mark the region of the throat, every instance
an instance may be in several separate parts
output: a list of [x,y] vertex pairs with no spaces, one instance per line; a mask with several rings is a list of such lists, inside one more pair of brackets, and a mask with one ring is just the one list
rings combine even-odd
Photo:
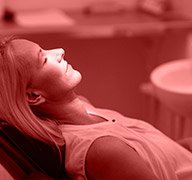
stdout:
[[58,120],[59,124],[65,124],[80,125],[84,125],[95,124],[104,122],[108,121],[106,119],[96,115],[88,114],[86,116],[82,115],[77,115],[73,117],[72,116],[67,118],[66,116],[66,118],[62,120]]
[[57,101],[59,102],[52,104],[54,103],[50,102],[46,104],[44,104],[44,107],[43,112],[47,114],[45,114],[47,118],[55,120],[58,124],[68,124],[81,125],[85,125],[103,122],[107,120],[99,116],[93,114],[89,114],[87,110],[87,104],[75,95],[71,95],[70,97],[65,99],[65,101]]

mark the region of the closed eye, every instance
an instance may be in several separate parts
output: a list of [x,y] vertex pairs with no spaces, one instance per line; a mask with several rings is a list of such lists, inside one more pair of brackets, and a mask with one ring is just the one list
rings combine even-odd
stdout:
[[43,65],[46,64],[48,59],[47,58],[46,56],[44,59]]

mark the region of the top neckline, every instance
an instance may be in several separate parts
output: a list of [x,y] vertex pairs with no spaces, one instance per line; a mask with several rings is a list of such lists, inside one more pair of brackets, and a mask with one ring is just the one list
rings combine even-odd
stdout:
[[88,105],[88,107],[86,104],[86,110],[88,114],[92,115],[97,116],[104,119],[106,121],[91,124],[87,124],[83,125],[79,124],[64,124],[60,125],[62,129],[69,130],[73,130],[78,128],[79,129],[88,128],[88,127],[92,128],[93,127],[97,127],[102,125],[107,124],[111,122],[115,123],[114,122],[114,119],[111,118],[105,114],[101,112],[96,108],[92,106]]

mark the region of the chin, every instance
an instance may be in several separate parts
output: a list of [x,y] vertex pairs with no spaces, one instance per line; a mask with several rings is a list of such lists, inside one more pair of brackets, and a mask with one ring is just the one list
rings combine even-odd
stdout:
[[81,82],[82,78],[82,76],[80,72],[76,70],[74,70],[73,80],[75,85],[73,86],[76,86]]

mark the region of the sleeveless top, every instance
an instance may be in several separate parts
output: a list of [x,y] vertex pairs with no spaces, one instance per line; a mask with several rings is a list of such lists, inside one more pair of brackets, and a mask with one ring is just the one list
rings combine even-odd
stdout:
[[66,143],[65,162],[65,169],[71,179],[78,180],[87,180],[86,174],[85,167],[86,156],[89,149],[93,142],[100,137],[109,136],[117,137],[128,145],[131,146],[146,163],[147,165],[159,180],[192,180],[192,153],[191,153],[156,129],[151,125],[143,121],[138,120],[134,119],[128,118],[114,111],[103,109],[97,109],[91,106],[87,106],[87,112],[93,115],[99,116],[107,120],[96,124],[84,125],[61,125],[62,133]]

